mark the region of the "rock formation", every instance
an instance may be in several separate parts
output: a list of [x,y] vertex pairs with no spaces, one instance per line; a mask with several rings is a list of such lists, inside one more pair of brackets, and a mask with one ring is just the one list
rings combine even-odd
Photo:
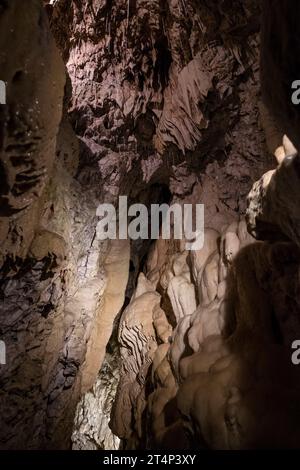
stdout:
[[[300,336],[300,303],[298,273],[300,260],[299,203],[300,149],[298,108],[290,100],[291,82],[300,78],[297,54],[300,30],[295,19],[300,6],[294,1],[261,2],[251,0],[207,1],[183,0],[55,0],[4,0],[0,2],[0,80],[6,81],[7,105],[0,105],[0,234],[1,238],[0,267],[0,338],[7,348],[7,364],[0,366],[0,449],[191,449],[228,449],[298,447],[300,428],[298,424],[300,375],[291,361],[291,343]],[[204,248],[187,252],[184,240],[99,240],[97,236],[97,207],[102,203],[116,204],[124,194],[130,204],[205,204]]]

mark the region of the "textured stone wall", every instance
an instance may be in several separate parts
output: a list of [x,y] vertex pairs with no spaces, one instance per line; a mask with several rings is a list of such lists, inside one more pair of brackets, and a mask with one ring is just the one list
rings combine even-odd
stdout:
[[15,1],[0,3],[0,63],[1,77],[7,84],[7,106],[1,106],[0,130],[1,166],[1,219],[1,289],[0,326],[1,338],[6,342],[7,364],[0,369],[1,385],[1,431],[0,444],[2,448],[37,446],[44,423],[48,397],[42,391],[49,386],[51,369],[58,360],[62,339],[58,333],[59,314],[49,315],[51,309],[57,308],[63,295],[65,244],[62,237],[39,224],[49,201],[47,196],[49,185],[54,169],[56,138],[62,114],[65,78],[64,67],[49,29],[47,17],[39,1]]
[[88,390],[96,379],[105,354],[105,348],[111,334],[114,319],[124,302],[129,266],[129,248],[126,243],[117,243],[112,247],[95,239],[97,219],[96,210],[99,200],[93,188],[77,180],[80,144],[68,119],[67,112],[70,97],[65,68],[50,30],[47,15],[40,1],[16,1],[1,4],[1,75],[7,83],[7,106],[1,108],[1,285],[0,334],[7,347],[7,364],[1,368],[1,405],[2,422],[0,434],[1,448],[66,448],[71,446],[71,436],[76,407],[82,393]]
[[[297,2],[263,2],[261,18],[259,1],[136,0],[59,0],[44,3],[37,0],[0,1],[0,79],[7,82],[7,107],[0,106],[0,234],[1,238],[0,279],[0,338],[7,344],[7,365],[0,368],[0,448],[117,448],[120,440],[124,448],[239,448],[296,446],[299,439],[297,428],[299,375],[290,360],[290,343],[299,336],[298,270],[299,266],[298,194],[299,167],[297,109],[290,107],[289,82],[298,78],[297,49]],[[130,202],[156,203],[160,202],[205,203],[205,245],[203,250],[188,253],[178,241],[137,242],[96,240],[97,206],[103,202],[117,203],[118,195],[127,195]]]

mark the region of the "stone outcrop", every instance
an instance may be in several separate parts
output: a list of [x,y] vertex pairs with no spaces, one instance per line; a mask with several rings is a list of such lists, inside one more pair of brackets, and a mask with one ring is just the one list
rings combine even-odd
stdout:
[[50,31],[47,15],[39,1],[16,1],[2,7],[0,19],[1,25],[1,76],[7,83],[7,105],[1,108],[1,288],[1,340],[5,341],[7,353],[7,364],[1,367],[1,396],[0,405],[3,417],[0,435],[1,448],[69,448],[76,407],[81,395],[92,386],[98,375],[105,353],[105,348],[112,332],[114,319],[124,303],[129,267],[129,245],[116,243],[112,246],[95,240],[98,200],[93,189],[82,184],[76,176],[78,172],[80,144],[67,115],[69,96],[64,65]]

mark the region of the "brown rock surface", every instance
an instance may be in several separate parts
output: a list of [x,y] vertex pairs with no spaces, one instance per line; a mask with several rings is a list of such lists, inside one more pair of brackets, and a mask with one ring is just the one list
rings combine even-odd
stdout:
[[[258,1],[129,0],[61,0],[42,2],[35,0],[0,1],[0,79],[7,82],[7,106],[0,106],[0,227],[1,247],[0,270],[0,339],[6,342],[8,363],[0,368],[0,447],[6,449],[70,448],[81,449],[117,448],[120,441],[123,448],[233,449],[298,446],[299,374],[291,362],[291,342],[299,336],[299,154],[298,110],[290,105],[290,81],[299,78],[297,2],[262,1],[262,33],[260,45],[260,7]],[[97,237],[97,206],[103,202],[117,203],[119,195],[127,195],[129,203],[205,204],[205,242],[202,250],[187,252],[183,240],[122,240],[100,241]]]

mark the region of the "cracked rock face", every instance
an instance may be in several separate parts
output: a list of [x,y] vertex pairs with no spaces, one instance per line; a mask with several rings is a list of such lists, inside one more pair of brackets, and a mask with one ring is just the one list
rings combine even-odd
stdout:
[[76,412],[74,423],[74,430],[72,436],[72,450],[118,450],[120,443],[120,439],[111,432],[109,425],[111,412],[116,392],[120,377],[119,373],[120,361],[117,344],[110,342],[111,349],[107,352],[99,375],[91,390],[85,394],[79,403]]
[[[14,0],[0,2],[0,79],[7,83],[7,106],[0,106],[0,242],[0,340],[7,344],[7,364],[0,367],[0,447],[4,449],[91,449],[227,449],[297,447],[299,440],[299,374],[291,362],[290,343],[299,337],[299,167],[298,112],[285,105],[290,78],[298,69],[288,48],[298,31],[289,2],[261,3],[252,1],[136,0],[58,0],[54,1]],[[202,250],[186,251],[185,240],[97,240],[97,207],[102,203],[117,204],[119,196],[128,196],[128,204],[205,204],[205,236]],[[282,68],[278,50],[287,60]],[[273,49],[274,37],[280,47]],[[270,82],[277,75],[279,83]]]

